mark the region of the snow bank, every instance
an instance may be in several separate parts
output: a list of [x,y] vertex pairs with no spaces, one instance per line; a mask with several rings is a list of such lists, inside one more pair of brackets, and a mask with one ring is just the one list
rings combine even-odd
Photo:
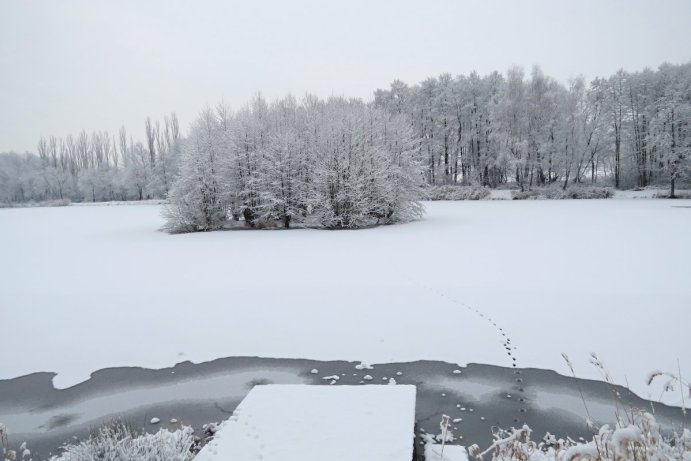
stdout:
[[[688,331],[691,320],[688,262],[691,258],[691,219],[690,200],[647,200],[428,202],[424,221],[356,231],[234,231],[171,236],[157,231],[163,224],[159,206],[96,206],[0,210],[0,316],[3,326],[0,341],[4,346],[0,380],[39,371],[56,371],[55,386],[66,387],[88,378],[93,370],[116,366],[166,367],[185,360],[199,362],[227,356],[251,356],[357,360],[372,364],[423,359],[547,368],[571,374],[559,353],[569,354],[579,376],[600,379],[599,371],[588,364],[590,351],[598,352],[616,382],[629,384],[641,397],[650,395],[645,380],[651,369],[676,370],[679,356],[682,374],[689,374]],[[678,402],[678,392],[668,394]]]
[[282,461],[288,460],[319,461],[326,459],[333,461],[408,461],[412,459],[414,433],[415,387],[409,385],[387,386],[337,386],[261,385],[253,388],[228,420],[221,425],[214,437],[195,458],[195,461],[245,460]]

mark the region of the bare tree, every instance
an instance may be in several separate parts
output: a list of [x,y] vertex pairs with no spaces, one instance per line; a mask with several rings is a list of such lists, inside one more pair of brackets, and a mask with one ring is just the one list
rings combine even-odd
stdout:
[[146,140],[148,148],[149,156],[149,160],[151,168],[155,167],[156,159],[156,152],[155,148],[156,130],[152,125],[151,118],[147,117],[145,121],[145,126]]

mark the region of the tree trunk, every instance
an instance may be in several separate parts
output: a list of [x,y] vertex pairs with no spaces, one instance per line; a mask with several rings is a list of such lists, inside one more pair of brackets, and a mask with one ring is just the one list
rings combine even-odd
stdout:
[[615,141],[615,188],[618,189],[620,188],[620,140],[617,134],[617,138]]
[[567,169],[565,176],[564,184],[562,188],[562,190],[564,190],[565,191],[568,185],[570,173],[570,169]]

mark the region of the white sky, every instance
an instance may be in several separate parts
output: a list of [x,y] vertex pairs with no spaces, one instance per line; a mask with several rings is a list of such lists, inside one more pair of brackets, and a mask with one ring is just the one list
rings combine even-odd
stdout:
[[240,1],[22,1],[0,0],[0,152],[34,150],[38,137],[104,129],[115,132],[123,123],[136,138],[142,139],[144,117],[157,118],[176,110],[184,131],[202,106],[224,100],[234,108],[244,105],[258,91],[270,99],[292,93],[299,96],[308,91],[324,97],[332,94],[370,98],[376,88],[387,87],[396,77],[411,84],[441,73],[466,74],[475,69],[483,74],[495,70],[505,71],[513,63],[527,68],[539,63],[546,73],[563,81],[580,74],[589,78],[611,74],[618,69],[637,70],[666,62],[683,63],[691,60],[691,0],[643,0],[403,1]]

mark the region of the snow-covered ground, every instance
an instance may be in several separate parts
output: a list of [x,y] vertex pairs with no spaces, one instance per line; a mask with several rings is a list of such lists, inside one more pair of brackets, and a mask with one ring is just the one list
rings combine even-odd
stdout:
[[588,352],[596,351],[608,366],[614,379],[647,398],[646,374],[653,369],[676,370],[679,357],[682,373],[691,374],[688,333],[691,322],[691,289],[688,264],[691,259],[691,200],[648,200],[427,202],[427,218],[415,223],[354,231],[234,231],[170,236],[156,230],[162,226],[161,206],[73,207],[0,210],[0,305],[2,357],[0,379],[41,371],[56,371],[55,386],[66,387],[88,378],[91,371],[112,366],[165,367],[184,360],[199,362],[226,356],[261,356],[361,360],[372,363],[424,359],[495,364],[547,368],[569,374],[560,352],[569,354],[579,376],[600,378],[598,370],[588,364]]
[[267,461],[296,460],[318,460],[409,461],[413,455],[416,386],[407,385],[395,386],[333,386],[267,385],[254,387],[228,420],[220,426],[213,439],[194,459],[201,461],[247,461],[260,459]]

